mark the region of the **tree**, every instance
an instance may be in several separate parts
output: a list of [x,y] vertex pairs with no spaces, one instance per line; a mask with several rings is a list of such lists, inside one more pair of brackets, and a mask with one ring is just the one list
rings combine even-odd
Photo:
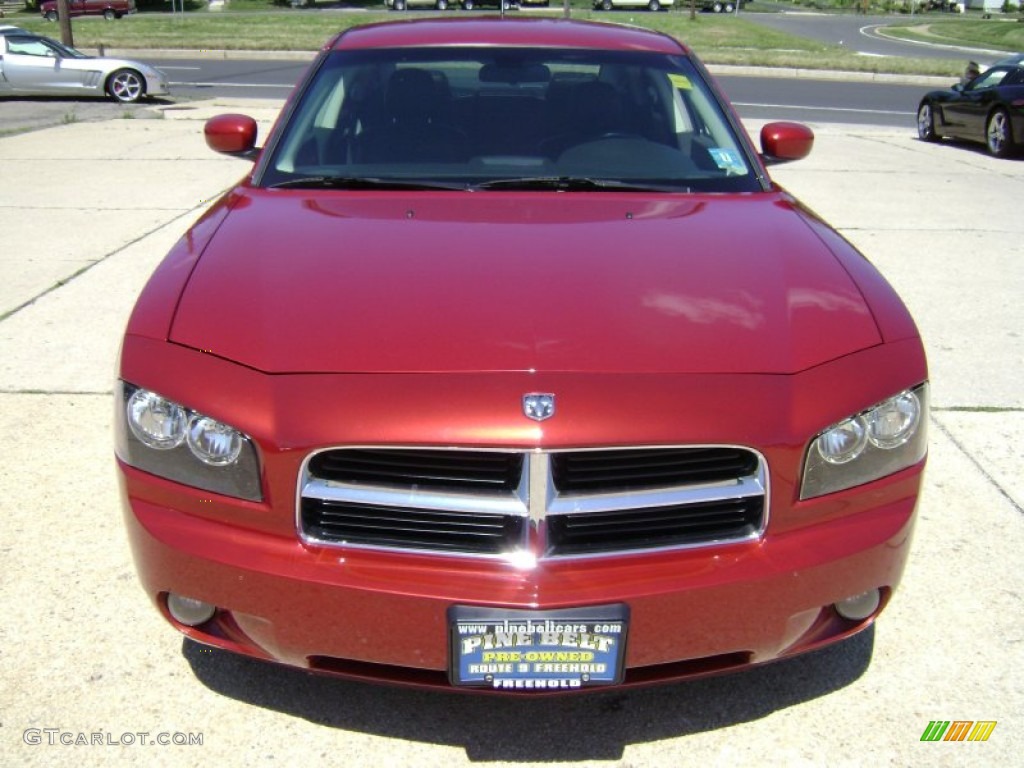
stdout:
[[57,0],[57,10],[62,42],[69,47],[74,47],[70,13],[69,14],[68,0]]

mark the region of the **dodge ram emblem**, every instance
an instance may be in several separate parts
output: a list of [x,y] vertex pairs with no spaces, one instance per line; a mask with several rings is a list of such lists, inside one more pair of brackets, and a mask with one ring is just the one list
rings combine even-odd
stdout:
[[554,415],[555,407],[555,394],[550,394],[532,393],[523,396],[523,413],[529,418],[538,421],[546,420]]

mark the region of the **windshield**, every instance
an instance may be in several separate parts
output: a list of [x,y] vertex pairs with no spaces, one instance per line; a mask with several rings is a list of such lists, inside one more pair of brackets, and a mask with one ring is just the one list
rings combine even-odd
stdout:
[[753,168],[716,99],[686,56],[587,50],[446,47],[441,48],[338,51],[328,56],[305,90],[259,180],[263,186],[354,188],[537,189],[560,191],[631,190],[735,192],[760,190]]

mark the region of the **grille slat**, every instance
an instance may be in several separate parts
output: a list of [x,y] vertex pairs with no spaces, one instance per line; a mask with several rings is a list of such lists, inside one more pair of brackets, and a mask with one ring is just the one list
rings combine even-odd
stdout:
[[342,451],[331,451],[316,455],[311,464],[311,472],[322,479],[355,484],[382,485],[412,485],[434,488],[454,488],[467,487],[497,491],[514,489],[518,485],[522,469],[523,458],[521,454],[459,451],[349,449]]
[[[508,555],[528,547],[530,529],[535,524],[546,547],[540,557],[589,556],[722,543],[757,537],[766,521],[766,469],[760,456],[743,448],[702,446],[553,452],[529,461],[526,452],[495,452],[470,450],[361,448],[328,450],[312,457],[304,472],[299,525],[305,539],[324,543],[467,555]],[[525,498],[527,488],[536,497]]]
[[304,498],[302,510],[303,525],[306,532],[321,541],[358,545],[400,548],[461,551],[480,554],[498,554],[512,548],[522,535],[526,520],[512,516],[475,515],[414,509],[400,509],[363,504],[343,503]]
[[428,520],[422,514],[410,513],[403,515],[397,515],[387,508],[369,507],[354,508],[347,505],[343,511],[332,509],[327,505],[319,511],[321,525],[344,525],[361,528],[365,530],[438,531],[444,530],[489,531],[502,531],[502,517],[495,517],[493,521],[477,516],[463,520],[452,519],[450,515],[433,513]]
[[758,498],[717,502],[710,504],[683,505],[625,512],[559,515],[548,520],[549,541],[552,549],[566,555],[676,546],[726,539],[742,538],[757,533],[764,501]]
[[758,463],[756,455],[742,449],[724,448],[682,448],[676,449],[589,451],[554,454],[552,458],[552,471],[556,488],[566,492],[606,492],[675,485],[685,485],[728,481],[755,472]]

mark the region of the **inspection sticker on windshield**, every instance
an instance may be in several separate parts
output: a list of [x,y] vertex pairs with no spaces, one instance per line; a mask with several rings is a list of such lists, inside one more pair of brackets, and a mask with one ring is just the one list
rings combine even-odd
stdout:
[[746,173],[747,168],[740,155],[735,149],[714,147],[708,149],[708,152],[719,169],[725,170],[730,173],[742,174]]
[[546,691],[578,689],[584,687],[616,684],[622,681],[629,608],[624,605],[608,605],[585,608],[549,611],[511,610],[457,606],[449,610],[451,653],[450,678],[453,685],[478,687],[504,691]]
[[684,75],[675,73],[671,73],[668,75],[670,83],[677,89],[686,90],[692,90],[692,84],[688,77]]

